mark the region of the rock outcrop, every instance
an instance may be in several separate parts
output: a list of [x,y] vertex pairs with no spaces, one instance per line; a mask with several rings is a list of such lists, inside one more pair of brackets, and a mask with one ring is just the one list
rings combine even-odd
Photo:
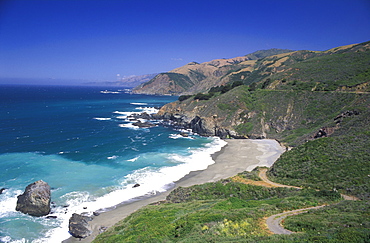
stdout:
[[51,196],[50,187],[45,181],[39,180],[27,186],[23,194],[18,196],[16,210],[21,212],[27,214],[34,216],[44,216],[50,213],[51,207],[50,209],[50,204]]
[[85,216],[78,214],[74,213],[70,219],[69,220],[69,232],[73,237],[78,238],[85,238],[91,234],[91,230],[89,225],[89,221],[93,220],[92,219],[91,217]]

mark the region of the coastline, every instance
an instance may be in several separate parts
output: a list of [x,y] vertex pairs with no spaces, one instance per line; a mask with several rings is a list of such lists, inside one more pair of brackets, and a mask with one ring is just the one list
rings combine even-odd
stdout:
[[264,140],[238,139],[224,139],[228,143],[221,150],[213,154],[212,158],[215,162],[206,169],[199,171],[195,171],[190,173],[175,183],[174,188],[160,194],[148,197],[141,197],[128,202],[123,203],[114,207],[114,209],[104,212],[94,218],[89,224],[92,231],[91,235],[83,239],[71,237],[63,241],[63,243],[80,242],[90,242],[99,234],[102,227],[110,227],[144,206],[160,201],[165,200],[167,195],[175,188],[180,187],[188,187],[193,185],[211,182],[215,182],[219,180],[228,178],[246,170],[250,171],[259,166],[265,166],[270,167],[285,150],[276,140],[262,139]]

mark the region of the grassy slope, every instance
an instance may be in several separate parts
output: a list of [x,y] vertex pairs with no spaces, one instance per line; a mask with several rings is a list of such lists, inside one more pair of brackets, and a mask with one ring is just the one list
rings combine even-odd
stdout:
[[284,188],[267,188],[231,182],[225,183],[218,182],[195,186],[188,188],[179,188],[170,195],[169,202],[176,201],[181,197],[181,203],[166,203],[159,205],[145,207],[114,226],[107,232],[98,236],[94,242],[217,242],[241,242],[268,241],[272,240],[268,233],[264,228],[262,218],[289,209],[301,208],[334,202],[339,199],[339,195],[331,192],[318,192],[314,190],[299,190]]

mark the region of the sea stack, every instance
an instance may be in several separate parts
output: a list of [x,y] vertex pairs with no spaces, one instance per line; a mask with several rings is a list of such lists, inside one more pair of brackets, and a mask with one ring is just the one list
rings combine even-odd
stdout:
[[51,207],[50,209],[51,197],[50,186],[45,181],[39,180],[27,186],[23,194],[19,195],[18,197],[16,209],[17,211],[34,216],[44,216],[50,213]]

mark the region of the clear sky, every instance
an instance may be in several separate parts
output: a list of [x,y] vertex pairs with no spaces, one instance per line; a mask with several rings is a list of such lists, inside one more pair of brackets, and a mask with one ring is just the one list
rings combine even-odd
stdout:
[[169,71],[192,61],[203,62],[219,58],[228,58],[245,55],[258,50],[273,48],[284,48],[296,50],[325,50],[343,45],[370,41],[370,0],[180,0],[0,0],[0,76],[1,82],[16,82],[21,79],[43,80],[51,84],[58,83],[62,79],[77,83],[82,81],[115,81],[118,74],[124,76],[148,74]]

